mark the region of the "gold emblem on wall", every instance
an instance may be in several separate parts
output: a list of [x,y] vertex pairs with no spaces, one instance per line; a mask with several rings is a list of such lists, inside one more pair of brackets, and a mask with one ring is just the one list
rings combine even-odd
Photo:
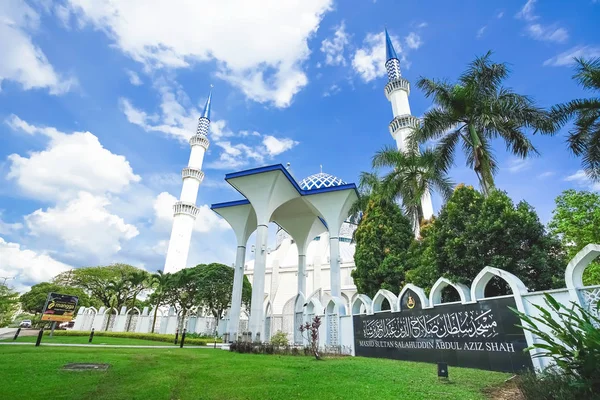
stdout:
[[410,309],[414,308],[414,307],[416,303],[412,296],[409,294],[407,303],[407,307]]

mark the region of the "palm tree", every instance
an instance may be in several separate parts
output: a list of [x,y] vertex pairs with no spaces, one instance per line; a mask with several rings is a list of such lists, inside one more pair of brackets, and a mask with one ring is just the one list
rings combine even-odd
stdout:
[[524,133],[522,128],[529,128],[546,133],[554,132],[554,126],[547,112],[537,107],[529,97],[517,94],[501,85],[510,72],[504,63],[492,63],[490,51],[485,56],[476,58],[459,78],[456,84],[422,77],[417,84],[425,93],[426,97],[432,97],[436,107],[425,113],[421,126],[414,130],[409,137],[413,144],[429,141],[439,141],[438,148],[444,164],[448,167],[453,164],[456,147],[460,141],[465,153],[468,166],[475,171],[483,191],[486,196],[494,186],[494,175],[498,167],[491,149],[492,140],[499,137],[503,140],[511,153],[524,158],[537,151]]
[[154,333],[156,323],[158,307],[161,306],[164,300],[167,287],[170,281],[171,275],[167,273],[166,275],[162,270],[156,270],[158,271],[151,276],[151,284],[155,289],[153,294],[155,305],[153,318],[152,329],[151,333]]
[[349,213],[352,222],[358,224],[360,221],[370,201],[376,200],[382,202],[384,202],[391,198],[391,196],[387,196],[384,192],[386,189],[378,175],[376,173],[368,172],[361,172],[359,179],[358,192],[358,197],[357,199],[350,209]]
[[132,297],[131,307],[131,311],[129,316],[125,330],[128,331],[130,327],[136,300],[137,300],[137,295],[147,288],[148,284],[148,273],[142,270],[138,270],[140,271],[135,271],[128,275],[125,280],[129,287],[129,293]]
[[392,147],[385,147],[374,155],[372,162],[373,168],[391,167],[391,171],[383,177],[382,183],[388,196],[395,200],[401,199],[403,208],[412,223],[415,234],[418,238],[420,224],[424,214],[421,201],[424,195],[434,188],[446,201],[452,194],[453,185],[446,173],[446,166],[437,151],[426,150],[421,154],[414,150],[405,153]]
[[[559,127],[563,125],[574,116],[575,118],[574,128],[569,132],[568,142],[570,151],[577,156],[583,156],[582,165],[587,175],[593,180],[600,181],[600,97],[573,100],[565,104],[560,104],[552,107],[551,113]],[[585,60],[581,58],[576,58],[577,68],[573,77],[584,89],[600,91],[600,58]]]

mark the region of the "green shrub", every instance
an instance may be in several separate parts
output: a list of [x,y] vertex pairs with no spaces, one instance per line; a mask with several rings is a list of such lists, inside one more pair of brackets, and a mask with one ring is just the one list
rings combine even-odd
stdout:
[[[138,339],[162,342],[174,343],[175,335],[163,334],[147,333],[123,332],[95,331],[94,336],[97,337],[108,337],[121,338]],[[88,331],[60,330],[55,330],[54,336],[89,336],[90,332]],[[198,345],[203,346],[207,344],[206,340],[203,340],[195,338],[188,338],[187,333],[185,343],[191,345]],[[46,335],[51,332],[48,330],[44,332]]]
[[273,346],[278,347],[283,347],[288,346],[288,339],[287,334],[279,330],[271,337],[270,342]]
[[[579,387],[591,394],[600,392],[600,328],[600,320],[585,309],[574,303],[571,308],[559,303],[549,294],[544,294],[546,307],[534,305],[540,312],[540,316],[529,316],[516,310],[512,309],[526,324],[522,328],[531,332],[543,341],[531,346],[525,350],[537,349],[538,353],[533,357],[550,357],[559,368],[556,373],[561,373],[565,375],[564,382],[569,382],[569,385]],[[538,324],[546,325],[544,329],[539,328]]]
[[567,375],[560,371],[548,369],[545,372],[536,374],[532,372],[528,372],[520,376],[516,382],[519,389],[526,400],[596,400],[600,399],[600,394],[590,392],[586,387],[581,387],[573,376]]

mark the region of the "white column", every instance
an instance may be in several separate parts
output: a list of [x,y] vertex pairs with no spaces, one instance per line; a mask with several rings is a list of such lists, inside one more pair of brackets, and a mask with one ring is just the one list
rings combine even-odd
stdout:
[[[255,259],[252,291],[251,310],[249,324],[249,329],[252,334],[252,340],[257,339],[257,334],[261,333],[263,325],[262,321],[263,317],[264,288],[265,282],[266,260],[267,253],[266,249],[268,238],[268,226],[265,224],[258,224],[256,232]],[[262,340],[262,334],[260,339]]]
[[237,341],[238,330],[239,326],[239,321],[241,310],[242,296],[244,272],[244,267],[246,251],[246,246],[238,246],[237,249],[232,296],[229,325],[230,340]]
[[306,299],[308,295],[306,291],[306,255],[302,254],[299,254],[298,259],[298,280],[297,285],[298,289],[298,293],[302,293]]
[[341,277],[340,273],[339,252],[339,236],[330,236],[330,284],[331,296],[341,298]]

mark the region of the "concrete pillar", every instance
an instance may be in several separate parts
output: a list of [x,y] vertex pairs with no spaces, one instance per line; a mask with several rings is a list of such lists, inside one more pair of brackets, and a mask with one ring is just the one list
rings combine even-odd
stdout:
[[331,297],[341,297],[341,283],[340,264],[339,260],[340,256],[339,247],[339,236],[330,236],[330,277]]
[[228,331],[231,338],[236,338],[238,333],[240,313],[241,313],[242,294],[244,273],[244,269],[246,250],[246,246],[239,245],[237,248],[233,287],[232,296],[232,300],[230,312],[230,317],[228,325]]
[[[257,340],[257,334],[262,333],[262,328],[264,293],[266,262],[267,253],[266,249],[268,242],[268,228],[267,224],[258,224],[256,232],[255,259],[252,290],[251,309],[249,323],[249,329],[252,334],[251,341]],[[262,334],[258,339],[262,340]]]
[[302,293],[304,296],[308,296],[306,289],[306,254],[298,254],[298,280],[297,285],[298,289],[298,293]]

